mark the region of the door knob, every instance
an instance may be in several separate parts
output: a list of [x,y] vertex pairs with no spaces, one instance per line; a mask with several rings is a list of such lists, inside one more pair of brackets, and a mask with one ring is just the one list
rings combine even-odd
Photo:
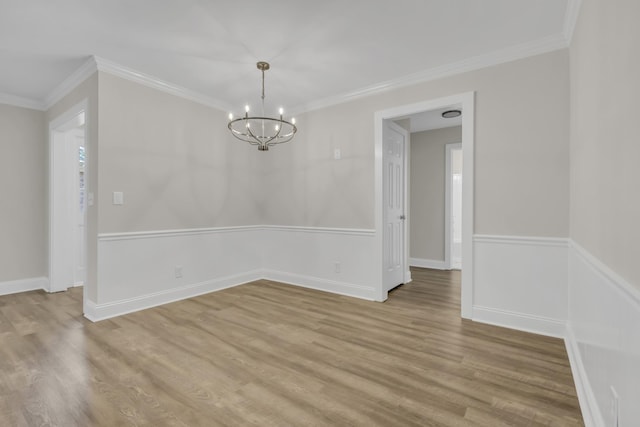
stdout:
[[399,219],[404,220],[406,219],[405,215],[401,215],[399,218]]

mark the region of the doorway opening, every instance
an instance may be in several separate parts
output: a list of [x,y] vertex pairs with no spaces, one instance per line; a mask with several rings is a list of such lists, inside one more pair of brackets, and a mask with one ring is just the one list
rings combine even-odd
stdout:
[[86,102],[83,102],[51,122],[49,128],[49,279],[49,292],[59,292],[75,286],[83,286],[86,280],[87,251],[86,246],[86,209],[87,205],[86,166]]
[[445,168],[446,167],[445,177],[446,181],[445,194],[445,263],[448,269],[462,270],[462,264],[462,182],[463,178],[462,171],[463,160],[461,143],[446,144]]
[[[447,108],[462,110],[461,148],[462,152],[462,175],[466,178],[461,182],[460,255],[460,263],[465,265],[461,275],[461,317],[471,319],[473,304],[473,248],[472,244],[473,222],[473,209],[474,125],[474,106],[475,94],[471,92],[393,108],[377,112],[374,119],[375,129],[375,160],[376,256],[379,274],[377,284],[378,293],[376,299],[383,301],[387,299],[389,289],[394,287],[388,272],[388,264],[385,259],[388,255],[388,246],[392,240],[393,227],[388,224],[389,211],[387,194],[389,190],[384,188],[392,184],[387,178],[389,174],[389,156],[393,154],[385,144],[389,121],[397,121],[418,113]],[[400,256],[398,269],[404,272],[409,270],[409,254],[406,249]],[[404,189],[397,194],[406,194],[408,167],[401,172]],[[404,245],[409,242],[408,230],[410,225],[402,228]],[[404,153],[406,160],[410,156],[408,144],[405,144]],[[411,224],[411,217],[406,219]],[[449,246],[449,252],[447,258],[451,257]]]

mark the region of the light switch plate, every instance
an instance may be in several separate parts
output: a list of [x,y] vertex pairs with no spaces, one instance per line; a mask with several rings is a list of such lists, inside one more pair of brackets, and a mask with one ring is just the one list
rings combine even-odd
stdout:
[[123,192],[113,192],[113,205],[123,205],[124,203],[124,201]]

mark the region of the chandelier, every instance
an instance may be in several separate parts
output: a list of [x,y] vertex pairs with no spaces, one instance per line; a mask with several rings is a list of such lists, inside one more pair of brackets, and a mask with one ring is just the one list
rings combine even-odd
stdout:
[[287,142],[291,140],[297,131],[295,124],[295,117],[288,121],[283,118],[283,109],[279,108],[279,118],[267,117],[264,111],[264,101],[265,97],[264,82],[264,72],[270,69],[270,64],[266,62],[261,61],[257,63],[257,68],[262,72],[262,91],[261,95],[262,105],[262,116],[249,116],[249,105],[245,105],[245,116],[234,119],[232,113],[229,114],[229,119],[228,128],[231,132],[233,136],[252,145],[257,145],[259,151],[267,151],[270,146]]

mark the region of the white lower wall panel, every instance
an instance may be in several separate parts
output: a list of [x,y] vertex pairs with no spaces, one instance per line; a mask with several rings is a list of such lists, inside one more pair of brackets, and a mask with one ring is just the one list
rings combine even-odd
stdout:
[[542,238],[476,235],[474,239],[474,273],[473,320],[550,336],[563,337],[567,318],[568,240],[559,238]]
[[[147,233],[100,236],[98,243],[98,276],[97,301],[88,301],[85,305],[85,314],[93,320],[97,320],[193,296],[257,279],[262,266],[262,259],[260,247],[260,229],[246,228]],[[176,268],[181,269],[181,277],[176,277]]]
[[349,230],[317,229],[286,227],[269,227],[264,229],[264,260],[265,278],[336,293],[372,300],[376,299],[375,255],[374,232],[366,230]]
[[[569,251],[569,302],[567,336],[566,341],[586,426],[610,426],[631,427],[640,425],[640,339],[640,290],[627,282],[573,241]],[[617,425],[612,410],[612,386],[618,395],[619,419]]]
[[[374,231],[289,227],[263,226],[220,229],[192,230],[104,235],[98,238],[98,301],[85,300],[85,317],[95,321],[226,288],[264,278],[335,293],[374,300]],[[181,277],[176,277],[176,268],[181,270]]]
[[49,280],[45,277],[36,277],[32,278],[16,280],[0,282],[0,295],[4,295],[35,290],[48,290],[49,286]]

